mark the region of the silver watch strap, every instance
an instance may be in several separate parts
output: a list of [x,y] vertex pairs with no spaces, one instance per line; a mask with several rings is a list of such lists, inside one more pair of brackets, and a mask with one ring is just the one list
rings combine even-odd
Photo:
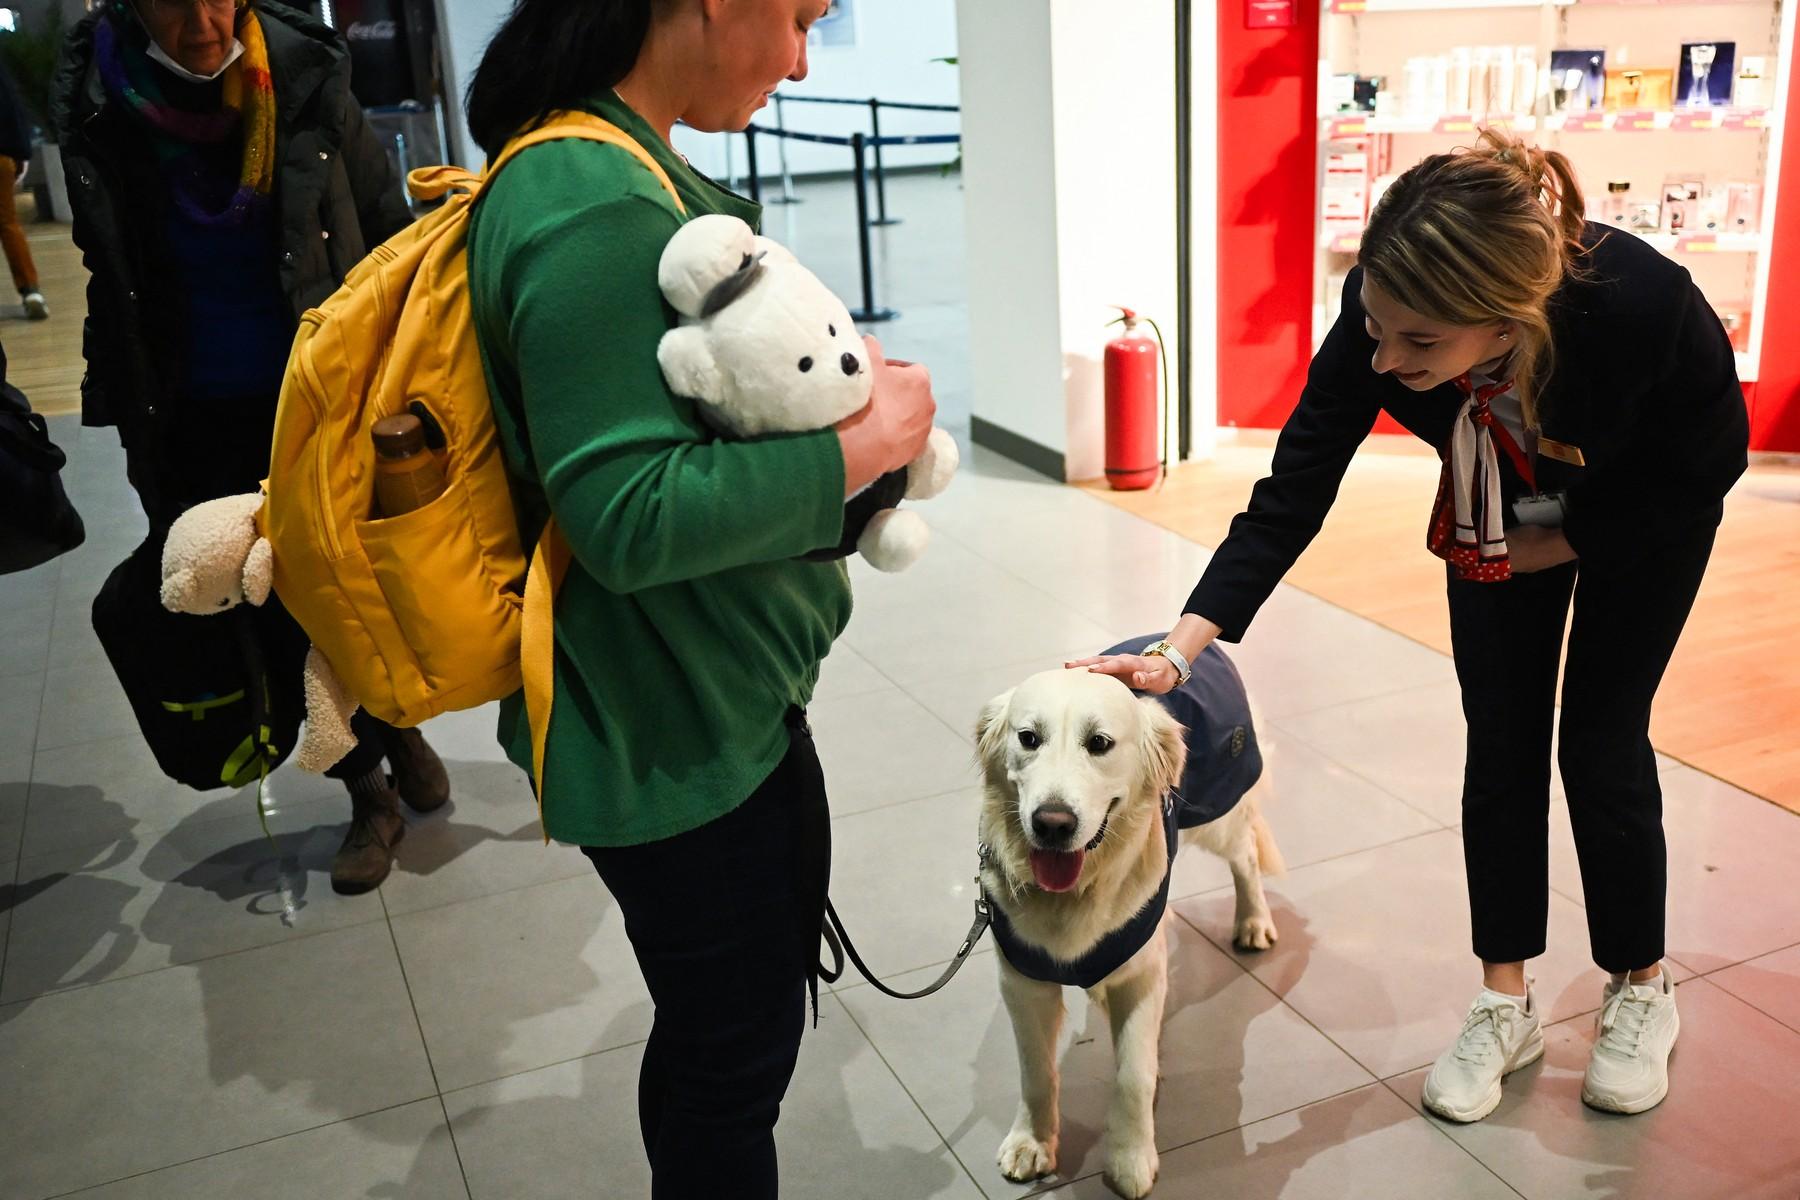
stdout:
[[1184,655],[1174,646],[1165,639],[1146,648],[1145,654],[1154,654],[1164,657],[1176,668],[1178,676],[1178,686],[1186,682],[1191,677],[1191,665]]

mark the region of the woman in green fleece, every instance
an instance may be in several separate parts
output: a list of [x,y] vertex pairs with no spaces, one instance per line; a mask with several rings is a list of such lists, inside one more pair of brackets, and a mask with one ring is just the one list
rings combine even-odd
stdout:
[[[675,319],[657,287],[658,258],[684,217],[652,173],[623,148],[567,139],[526,150],[484,196],[470,239],[475,322],[524,530],[530,538],[553,514],[573,553],[555,608],[555,692],[542,779],[546,832],[585,850],[618,904],[657,1011],[641,1067],[638,1109],[656,1198],[777,1195],[774,1124],[797,1057],[807,986],[816,959],[829,854],[829,812],[804,713],[822,660],[850,617],[851,592],[842,562],[808,563],[798,556],[839,542],[845,498],[920,452],[936,411],[923,368],[886,363],[871,340],[872,403],[836,429],[749,441],[720,441],[663,381],[656,346]],[[676,120],[705,131],[741,130],[783,80],[805,77],[807,28],[826,11],[826,0],[520,0],[488,49],[468,94],[469,128],[490,157],[556,109],[583,108],[629,132],[668,173],[688,214],[729,213],[757,225],[760,209],[694,171],[668,144]],[[501,739],[520,766],[532,763],[529,731],[517,699],[503,710]]]

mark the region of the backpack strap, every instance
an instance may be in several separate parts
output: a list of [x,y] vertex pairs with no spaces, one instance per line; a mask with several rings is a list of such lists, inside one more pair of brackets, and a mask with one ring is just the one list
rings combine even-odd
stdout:
[[[554,604],[573,554],[552,516],[542,530],[530,564],[525,591],[520,650],[522,682],[531,737],[533,782],[542,822],[545,759],[554,693]],[[555,140],[581,139],[615,145],[629,152],[655,176],[685,218],[687,211],[666,171],[645,148],[621,128],[597,116],[580,111],[561,111],[551,114],[543,125],[509,143],[476,183],[476,197],[491,184],[497,175],[527,149]]]
[[542,125],[514,139],[506,145],[498,159],[488,165],[481,178],[481,188],[485,188],[524,151],[551,141],[576,139],[594,141],[617,146],[630,153],[649,170],[668,193],[683,217],[687,215],[685,207],[673,183],[660,163],[629,133],[599,116],[579,110],[559,110],[548,115]]

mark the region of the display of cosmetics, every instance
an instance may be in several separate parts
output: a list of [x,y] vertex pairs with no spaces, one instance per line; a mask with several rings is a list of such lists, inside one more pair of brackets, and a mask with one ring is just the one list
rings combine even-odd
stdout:
[[1599,214],[1604,223],[1642,233],[1679,234],[1755,234],[1759,232],[1763,189],[1759,182],[1733,181],[1712,184],[1690,177],[1670,177],[1657,189],[1635,188],[1630,180],[1609,180]]
[[1532,113],[1538,96],[1539,72],[1534,46],[1460,46],[1443,55],[1408,58],[1402,71],[1400,108],[1403,115],[1410,118],[1429,118],[1448,113],[1480,116]]
[[1341,87],[1378,87],[1371,101],[1365,93],[1336,111],[1371,110],[1380,116],[1430,120],[1444,115],[1519,116],[1624,109],[1667,110],[1675,106],[1678,92],[1684,108],[1734,105],[1741,108],[1762,108],[1768,103],[1767,58],[1753,55],[1734,63],[1735,45],[1729,42],[1683,44],[1679,68],[1607,65],[1607,50],[1555,49],[1547,63],[1539,64],[1534,46],[1457,46],[1443,54],[1409,57],[1396,80],[1344,75]]

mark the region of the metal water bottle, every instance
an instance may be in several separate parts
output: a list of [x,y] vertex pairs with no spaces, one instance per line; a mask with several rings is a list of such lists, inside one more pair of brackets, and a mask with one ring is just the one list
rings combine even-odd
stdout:
[[375,488],[378,518],[391,518],[422,508],[443,493],[447,485],[443,465],[427,444],[424,426],[419,417],[406,413],[380,420],[373,426],[372,433],[376,454]]

